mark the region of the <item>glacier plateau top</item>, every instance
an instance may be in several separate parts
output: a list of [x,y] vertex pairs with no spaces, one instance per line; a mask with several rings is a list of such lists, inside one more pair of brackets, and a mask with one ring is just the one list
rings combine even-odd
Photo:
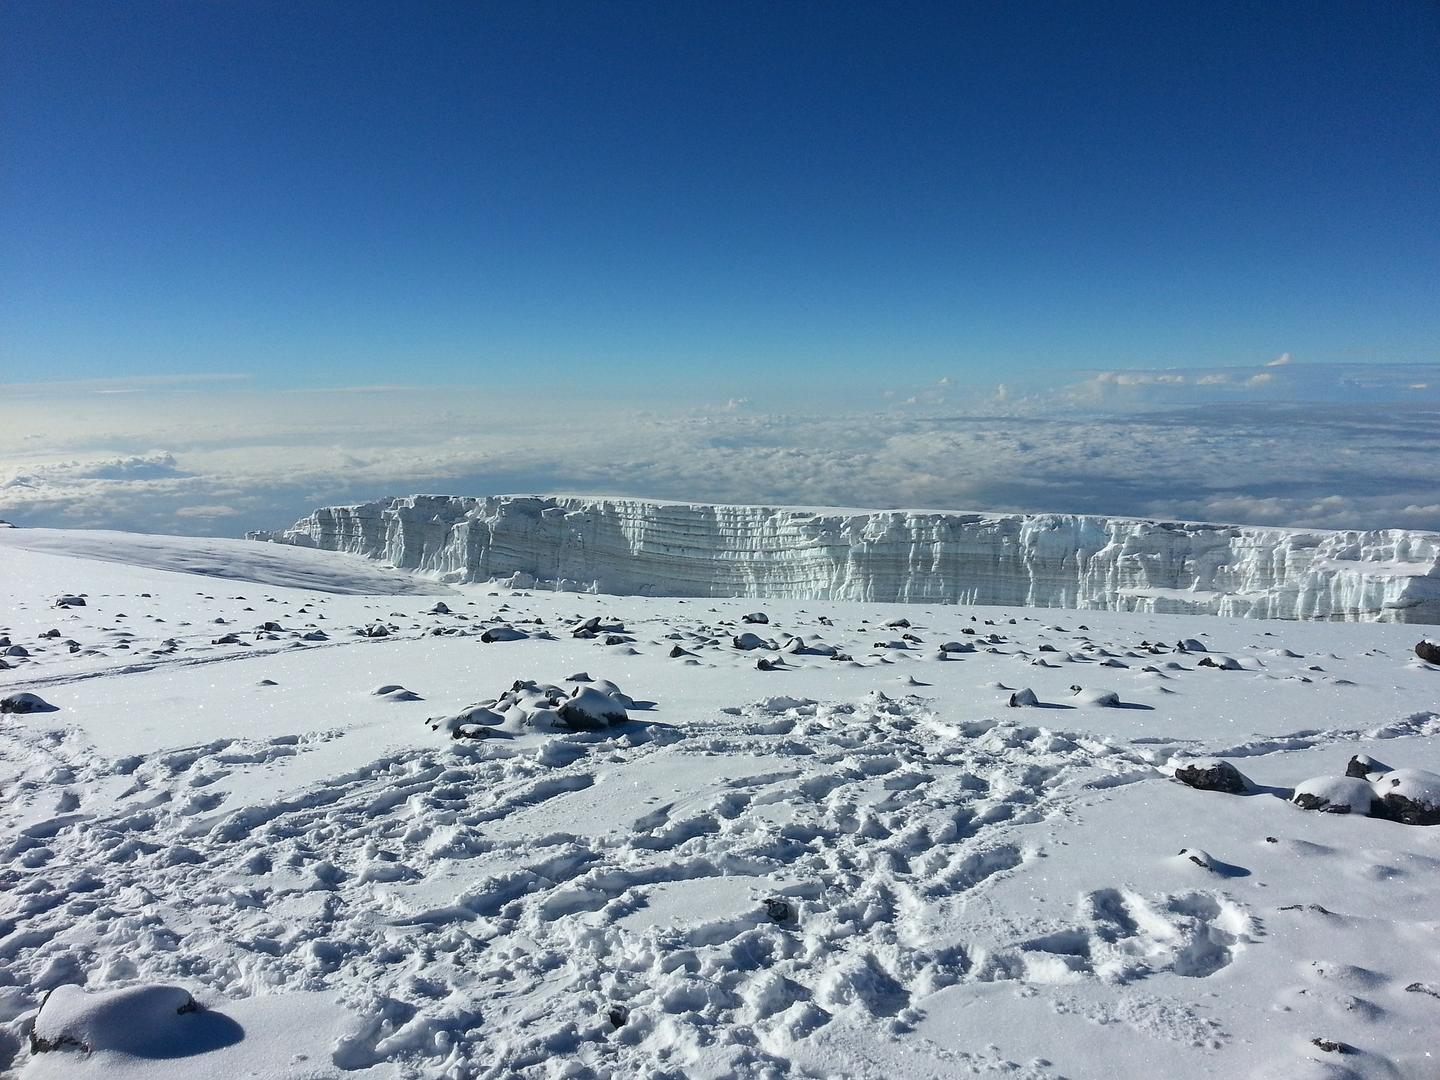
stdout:
[[496,581],[515,587],[669,596],[782,598],[1007,605],[1289,619],[1440,623],[1440,534],[1402,530],[1332,531],[1145,520],[1087,515],[841,509],[694,504],[635,499],[517,495],[474,497],[416,495],[320,509],[280,533],[251,533],[249,538],[358,554],[457,583]]

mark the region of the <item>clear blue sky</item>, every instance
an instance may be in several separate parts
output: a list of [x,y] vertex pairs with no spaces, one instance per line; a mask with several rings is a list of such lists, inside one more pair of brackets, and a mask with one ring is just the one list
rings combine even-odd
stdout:
[[264,383],[613,381],[650,387],[790,376],[823,363],[835,377],[898,368],[918,378],[1092,367],[1260,362],[1288,349],[1301,361],[1440,359],[1440,5],[1431,2],[909,4],[106,2],[16,0],[0,6],[0,356],[8,379],[250,371]]

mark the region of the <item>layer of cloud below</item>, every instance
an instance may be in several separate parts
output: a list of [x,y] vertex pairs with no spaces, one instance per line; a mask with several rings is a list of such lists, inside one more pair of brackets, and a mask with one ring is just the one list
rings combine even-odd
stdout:
[[586,492],[701,501],[1096,513],[1314,527],[1440,529],[1440,492],[1432,464],[1440,458],[1440,406],[1428,389],[1440,384],[1433,366],[1328,373],[1337,393],[1289,403],[1271,397],[1275,378],[1308,387],[1323,373],[1290,364],[1206,372],[1114,372],[1037,393],[963,390],[948,382],[924,388],[897,387],[885,410],[769,411],[760,392],[700,409],[646,412],[471,392],[384,391],[303,395],[239,392],[30,395],[0,440],[0,516],[24,525],[229,535],[288,523],[316,506],[419,491],[468,494],[520,491]]

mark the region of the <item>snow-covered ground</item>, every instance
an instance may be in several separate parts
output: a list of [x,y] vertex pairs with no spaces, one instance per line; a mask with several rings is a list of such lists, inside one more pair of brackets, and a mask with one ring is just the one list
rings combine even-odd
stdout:
[[[269,545],[18,530],[0,531],[0,655],[0,697],[29,691],[54,709],[0,715],[0,1067],[21,1077],[850,1076],[1440,1077],[1440,828],[1297,809],[1286,796],[1307,778],[1342,775],[1356,753],[1396,767],[1440,771],[1440,671],[1412,655],[1419,628],[939,605],[618,597],[439,586],[344,555]],[[545,684],[605,692],[605,679],[628,695],[628,721],[600,730],[566,730],[543,702]],[[1176,765],[1213,755],[1231,761],[1252,781],[1243,795],[1194,790],[1169,778]],[[489,701],[465,740],[427,725]],[[502,625],[525,635],[486,643],[481,633]],[[748,631],[762,647],[737,650],[731,638]],[[1006,707],[1026,687],[1038,705]],[[804,651],[770,650],[798,634]]]

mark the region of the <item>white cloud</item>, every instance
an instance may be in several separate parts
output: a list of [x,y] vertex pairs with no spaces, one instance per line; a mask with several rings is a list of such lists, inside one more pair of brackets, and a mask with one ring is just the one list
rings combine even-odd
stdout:
[[[1440,528],[1432,462],[1440,459],[1437,394],[1404,391],[1417,377],[1440,386],[1433,369],[1411,367],[1403,381],[1379,370],[1320,373],[1308,364],[1275,369],[1276,381],[1309,372],[1289,386],[1202,382],[1223,372],[1125,372],[1083,383],[1141,395],[1142,409],[1128,398],[1076,401],[1071,388],[1028,392],[983,388],[963,412],[937,394],[906,409],[759,411],[753,407],[689,412],[593,407],[453,392],[325,397],[204,393],[173,409],[127,396],[31,400],[0,433],[0,517],[26,524],[216,533],[287,524],[317,505],[414,492],[570,491],[720,501],[1080,512],[1335,527]],[[1292,404],[1289,396],[1317,386],[1323,400]],[[1239,368],[1242,383],[1258,372]]]
[[1285,366],[1293,362],[1292,354],[1287,351],[1269,362],[1266,366],[1273,367]]

